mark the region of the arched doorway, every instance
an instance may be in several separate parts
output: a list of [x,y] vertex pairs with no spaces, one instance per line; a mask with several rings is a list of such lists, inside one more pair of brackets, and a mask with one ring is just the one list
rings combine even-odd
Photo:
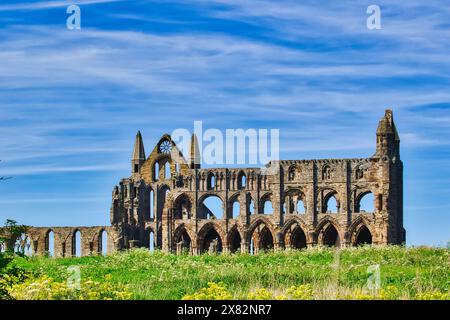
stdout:
[[75,230],[72,237],[72,256],[79,257],[81,257],[82,253],[81,238],[81,233],[79,230]]
[[266,226],[261,230],[260,235],[259,246],[259,250],[265,252],[273,250],[274,246],[273,241],[274,243],[272,234],[269,229]]
[[248,236],[248,243],[250,243],[250,254],[273,250],[274,246],[274,241],[271,230],[266,224],[266,222],[259,220],[254,228],[249,231]]
[[215,229],[214,227],[210,227],[203,236],[200,237],[200,244],[201,252],[204,253],[218,253],[222,252],[223,247],[222,246],[222,240],[219,234]]
[[98,253],[102,255],[107,255],[108,239],[107,235],[107,231],[103,229],[103,230],[100,231],[98,239]]
[[357,235],[356,237],[355,244],[356,246],[366,244],[372,244],[372,236],[369,230],[366,226],[362,226],[359,230]]
[[175,240],[176,249],[176,253],[179,254],[185,253],[189,253],[191,248],[191,239],[186,230],[183,228],[181,232],[178,235]]
[[231,253],[233,253],[240,252],[241,248],[241,237],[237,229],[235,227],[231,232],[229,239],[229,249]]
[[292,231],[291,240],[291,248],[296,249],[303,249],[307,247],[306,237],[304,232],[302,228],[298,226]]
[[335,227],[331,224],[328,225],[323,233],[323,236],[322,241],[323,245],[333,247],[340,247],[340,238],[338,233]]
[[53,230],[49,229],[51,230],[47,231],[45,239],[45,252],[48,256],[53,257],[54,257],[54,239],[55,239]]

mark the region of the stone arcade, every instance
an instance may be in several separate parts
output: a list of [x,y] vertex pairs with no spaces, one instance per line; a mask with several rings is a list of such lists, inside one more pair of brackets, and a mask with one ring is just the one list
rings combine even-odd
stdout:
[[[399,138],[393,119],[392,111],[387,109],[384,117],[380,120],[376,134],[376,153],[370,158],[305,160],[283,160],[270,163],[270,167],[278,169],[272,174],[266,174],[259,168],[215,168],[201,169],[198,163],[197,138],[192,137],[190,154],[188,160],[179,151],[169,135],[164,135],[146,158],[141,134],[137,133],[131,165],[132,174],[113,188],[110,216],[111,226],[87,227],[30,227],[26,236],[19,241],[23,245],[28,246],[33,255],[42,255],[49,251],[49,234],[54,234],[54,257],[65,257],[75,255],[76,241],[81,241],[81,256],[102,253],[102,231],[107,233],[107,252],[136,247],[159,248],[165,251],[179,254],[184,251],[194,254],[206,252],[250,252],[257,253],[264,250],[299,249],[317,245],[340,246],[352,246],[364,243],[382,244],[402,244],[406,240],[403,225],[403,167],[399,152]],[[374,212],[366,212],[360,209],[361,200],[367,196],[373,197]],[[209,208],[204,202],[214,196],[222,205],[221,212]],[[329,201],[336,201],[336,210],[329,208]],[[273,212],[266,212],[269,205]]]

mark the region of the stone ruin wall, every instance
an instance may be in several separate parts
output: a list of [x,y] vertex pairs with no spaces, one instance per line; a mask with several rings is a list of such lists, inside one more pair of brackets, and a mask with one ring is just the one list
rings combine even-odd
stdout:
[[[387,110],[379,125],[377,132],[377,149],[375,155],[369,158],[305,160],[284,160],[268,163],[269,175],[263,168],[214,168],[200,169],[199,165],[189,160],[197,157],[192,150],[188,160],[179,151],[169,135],[163,135],[148,157],[145,157],[142,136],[137,133],[132,162],[132,175],[122,180],[113,190],[110,214],[111,227],[79,227],[29,228],[28,235],[33,254],[42,255],[49,251],[48,233],[54,231],[54,257],[66,257],[75,255],[74,246],[75,232],[81,232],[81,256],[102,253],[101,232],[107,231],[107,253],[134,247],[160,248],[164,251],[178,253],[185,251],[195,254],[206,252],[257,252],[262,250],[299,249],[319,245],[348,246],[360,244],[363,237],[365,242],[377,245],[402,244],[406,240],[403,225],[403,166],[399,154],[399,139],[393,120],[391,111]],[[218,197],[222,203],[222,217],[215,217],[204,205],[204,200],[209,197]],[[360,211],[360,199],[371,193],[374,198],[374,212]],[[327,202],[333,196],[338,204],[337,212],[329,212]],[[272,204],[273,213],[263,212],[267,200]],[[297,203],[301,199],[305,213],[297,212]],[[239,212],[233,216],[233,204],[239,202]],[[161,151],[162,144],[171,146],[170,152]],[[154,242],[150,246],[151,234]]]

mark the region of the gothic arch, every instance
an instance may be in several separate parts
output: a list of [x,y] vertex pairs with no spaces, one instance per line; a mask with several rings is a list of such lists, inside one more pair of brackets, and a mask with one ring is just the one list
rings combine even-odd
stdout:
[[[54,250],[56,246],[55,240],[56,236],[55,235],[55,231],[51,228],[50,228],[46,230],[44,234],[44,252],[48,253],[50,255],[53,250],[53,256],[54,254]],[[53,237],[52,241],[50,241],[50,235],[51,233]],[[51,246],[50,242],[53,242],[53,248],[50,248]]]
[[210,170],[207,174],[206,179],[206,189],[209,190],[215,190],[217,185],[217,174],[211,171]]
[[284,225],[282,229],[281,228],[281,233],[283,234],[293,225],[298,224],[301,228],[305,230],[305,233],[309,228],[306,223],[301,217],[297,216],[292,216],[287,220],[286,220]]
[[226,239],[226,235],[223,231],[219,224],[213,222],[209,222],[204,225],[200,229],[197,234],[197,244],[200,252],[207,252],[210,248],[211,243],[215,240],[217,240],[217,244],[216,248],[217,252],[221,252],[223,248],[224,242]]
[[[333,189],[325,189],[323,190],[322,191],[322,195],[323,194],[321,206],[322,210],[321,209],[322,213],[329,213],[328,210],[331,213],[339,213],[340,209],[340,202],[339,195],[337,191]],[[333,197],[336,202],[336,212],[332,211],[329,210],[329,202]]]
[[182,251],[186,251],[191,252],[192,246],[195,243],[196,239],[194,235],[192,235],[190,231],[186,228],[185,224],[180,224],[176,229],[174,233],[173,242],[173,246],[175,250],[181,249]]
[[[272,194],[271,192],[268,192],[261,197],[259,203],[259,208],[258,213],[265,214],[272,214],[274,209],[273,207]],[[265,206],[267,202],[270,202],[270,204],[272,207],[272,212],[266,212],[265,207]]]
[[248,230],[247,237],[247,241],[250,245],[253,239],[254,251],[258,252],[262,250],[264,251],[273,249],[276,241],[276,235],[273,227],[271,223],[267,219],[260,217],[253,222],[250,226]]
[[288,181],[292,181],[295,180],[297,170],[297,166],[294,164],[290,166],[288,170]]
[[250,215],[255,214],[256,211],[257,213],[258,208],[255,207],[255,202],[250,192],[247,192],[246,195],[247,199],[246,210],[246,214]]
[[353,245],[356,246],[364,244],[372,244],[373,240],[372,234],[369,229],[366,225],[362,225],[355,233],[354,238]]
[[316,229],[316,233],[318,234],[318,244],[327,246],[331,246],[340,247],[341,239],[343,239],[340,230],[339,225],[334,219],[324,218],[318,225]]
[[358,245],[358,237],[360,234],[363,228],[367,229],[367,230],[370,235],[370,244],[373,243],[374,231],[369,220],[363,216],[359,216],[359,217],[355,219],[348,229],[348,234],[350,235],[350,239],[349,240],[352,245]]
[[174,240],[175,240],[185,231],[190,238],[192,242],[193,241],[196,239],[195,233],[193,233],[188,229],[184,223],[183,223],[176,227],[176,228],[174,232]]
[[307,244],[311,242],[309,228],[303,220],[300,217],[296,216],[288,220],[285,224],[281,231],[282,236],[285,246],[294,249],[302,249],[307,247]]
[[192,208],[193,202],[191,198],[188,194],[184,193],[178,195],[173,204],[173,215],[174,219],[190,219],[192,216]]
[[[285,194],[283,200],[283,206],[284,214],[291,213],[300,213],[302,214],[307,212],[307,205],[305,193],[301,189],[297,188],[293,188],[295,189],[289,189],[285,191]],[[299,209],[300,206],[300,211]]]
[[354,210],[354,212],[361,212],[361,201],[366,197],[370,197],[371,194],[373,203],[372,202],[373,207],[372,211],[368,211],[364,210],[366,212],[374,212],[375,210],[375,199],[374,194],[372,191],[368,190],[355,190]]
[[227,235],[227,242],[229,249],[230,252],[233,253],[240,251],[241,247],[241,242],[243,238],[238,226],[234,225],[229,231]]
[[[154,228],[150,226],[147,226],[145,230],[145,236],[144,240],[145,242],[144,247],[148,248],[148,249],[152,250],[156,249],[157,245],[157,233],[156,233]],[[153,233],[153,244],[150,243],[152,239],[151,236]]]
[[[84,236],[79,228],[75,228],[72,233],[72,256],[82,256],[83,254],[83,240],[85,236],[85,234]],[[77,240],[77,232],[80,235],[79,242]],[[78,249],[78,244],[79,246],[79,252]]]
[[[97,242],[97,253],[100,254],[108,253],[109,237],[109,233],[106,228],[102,227],[96,232],[94,237],[96,238]],[[103,235],[106,234],[106,243],[104,243]],[[94,242],[95,244],[95,239]]]
[[[211,213],[215,216],[211,217],[214,219],[224,219],[226,215],[226,207],[225,202],[222,197],[222,196],[216,193],[212,192],[208,192],[200,197],[198,201],[197,216],[198,218],[205,219],[210,219],[212,218],[207,216],[209,215],[207,214],[211,215]],[[220,206],[220,208],[210,208],[206,206],[205,201],[209,198],[214,198],[219,199],[217,200],[221,202],[213,203],[212,204],[216,206]],[[220,214],[220,217],[218,217],[218,214]]]
[[207,198],[213,196],[217,197],[223,202],[221,203],[225,203],[225,201],[223,197],[221,192],[215,192],[212,191],[201,194],[202,195],[198,198],[198,202],[199,204],[201,203]]
[[[240,195],[240,192],[233,194],[228,200],[227,207],[227,218],[235,218],[235,216],[237,217],[240,213],[240,208],[242,207],[242,203]],[[235,208],[235,204],[237,203],[238,204],[238,208]],[[238,209],[236,213],[235,210],[235,209]]]
[[155,216],[158,220],[162,218],[163,211],[165,206],[166,206],[167,201],[169,200],[167,196],[168,192],[171,190],[169,186],[165,184],[163,184],[158,187],[157,201],[156,206],[156,213],[154,213],[154,218]]
[[246,188],[247,184],[247,179],[246,175],[243,170],[240,170],[237,176],[237,187],[239,190],[244,189]]

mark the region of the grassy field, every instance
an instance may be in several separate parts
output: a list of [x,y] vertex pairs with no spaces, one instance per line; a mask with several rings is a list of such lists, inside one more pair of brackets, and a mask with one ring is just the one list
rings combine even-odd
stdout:
[[[318,248],[304,251],[295,251],[249,255],[245,254],[225,255],[178,256],[140,249],[103,256],[55,259],[51,258],[16,258],[14,263],[39,277],[50,277],[59,283],[65,283],[70,275],[69,267],[79,266],[82,279],[91,279],[100,283],[107,282],[114,286],[125,285],[132,299],[153,299],[212,298],[223,297],[237,299],[257,298],[284,299],[288,298],[323,299],[449,299],[450,264],[449,255],[450,250],[441,248],[365,247],[337,250]],[[368,267],[379,265],[380,275],[380,290],[368,290],[367,283],[369,276]],[[371,284],[377,275],[372,274]],[[227,294],[218,296],[215,291]],[[201,289],[210,286],[210,291]],[[296,289],[298,294],[292,294]],[[204,294],[208,291],[210,296]]]

